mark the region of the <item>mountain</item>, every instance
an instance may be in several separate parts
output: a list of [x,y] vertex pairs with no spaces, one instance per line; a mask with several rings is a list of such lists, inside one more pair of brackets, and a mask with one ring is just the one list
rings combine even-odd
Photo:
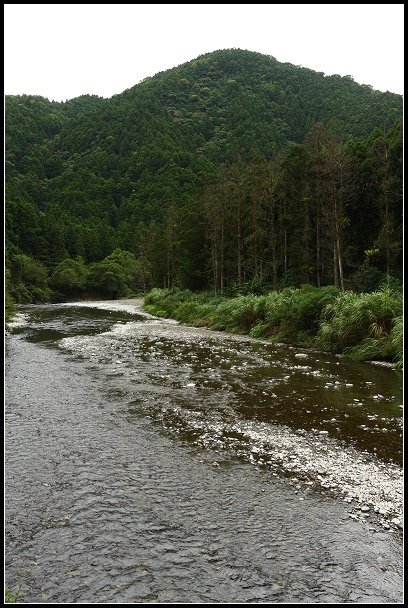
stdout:
[[[370,258],[370,270],[398,274],[401,265],[401,212],[399,208],[402,100],[398,94],[377,92],[368,85],[359,85],[348,76],[329,76],[257,53],[234,49],[210,53],[177,67],[158,74],[109,99],[87,95],[61,103],[30,95],[6,97],[6,257],[13,285],[25,280],[20,258],[49,275],[64,260],[81,256],[86,264],[99,263],[117,249],[131,251],[148,270],[150,283],[202,287],[222,281],[214,275],[214,248],[223,248],[224,286],[256,279],[268,282],[336,282],[338,273],[328,271],[330,244],[312,244],[310,232],[323,225],[352,226],[342,246],[343,268],[339,270],[350,276],[366,263],[365,250],[375,251]],[[334,217],[326,217],[315,187],[328,193],[329,148],[332,154],[347,150],[347,163],[354,165],[347,175],[349,186]],[[297,248],[287,243],[298,238],[299,217],[303,224],[309,214],[309,226],[302,238],[310,243],[310,269],[304,272],[297,268]],[[223,208],[228,226],[222,245],[214,234],[215,202],[227,197]],[[260,233],[261,220],[252,216],[266,213],[276,235],[271,244]],[[324,277],[319,267],[319,246],[327,259]],[[387,179],[397,194],[384,203]],[[321,129],[321,144],[316,144],[316,130]],[[255,239],[263,255],[253,253]],[[268,262],[268,256],[274,259],[272,271]],[[238,225],[241,241],[236,246]],[[242,269],[236,259],[243,257]]]

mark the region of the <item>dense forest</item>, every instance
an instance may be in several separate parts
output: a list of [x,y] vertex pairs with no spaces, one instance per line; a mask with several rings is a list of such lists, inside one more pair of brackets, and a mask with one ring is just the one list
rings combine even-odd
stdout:
[[6,97],[6,272],[7,296],[21,303],[53,301],[82,297],[118,297],[156,287],[208,290],[225,295],[256,293],[308,284],[319,287],[334,285],[338,290],[373,291],[385,282],[400,281],[402,269],[402,97],[355,83],[350,76],[329,76],[252,52],[232,49],[210,53],[173,69],[158,74],[109,99],[87,95],[61,103],[30,95]]

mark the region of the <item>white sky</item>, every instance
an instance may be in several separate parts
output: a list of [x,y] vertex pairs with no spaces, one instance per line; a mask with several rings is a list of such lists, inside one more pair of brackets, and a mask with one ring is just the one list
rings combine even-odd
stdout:
[[274,56],[277,60],[303,66],[329,74],[351,75],[356,82],[372,85],[375,89],[403,94],[403,4],[308,4],[239,4],[235,5],[215,4],[164,5],[92,4],[5,4],[5,94],[35,94],[61,101],[87,93],[108,97],[134,85],[146,77],[193,59],[201,54],[224,48],[241,48]]

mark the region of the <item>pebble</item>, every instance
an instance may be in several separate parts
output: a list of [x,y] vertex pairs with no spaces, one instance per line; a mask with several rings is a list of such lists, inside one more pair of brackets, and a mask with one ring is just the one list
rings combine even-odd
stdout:
[[[401,468],[393,464],[386,464],[376,460],[367,459],[366,455],[350,447],[345,448],[330,437],[329,431],[312,428],[303,436],[284,428],[266,423],[250,422],[228,423],[222,420],[204,421],[198,412],[196,418],[190,410],[187,416],[182,419],[191,428],[205,432],[200,443],[211,440],[223,433],[238,432],[244,437],[247,444],[245,448],[237,450],[237,455],[246,455],[254,465],[258,465],[259,456],[266,458],[273,477],[278,477],[280,468],[297,475],[291,479],[298,499],[302,498],[300,489],[309,486],[308,492],[317,480],[320,486],[344,494],[343,500],[350,505],[360,503],[357,507],[360,517],[355,516],[350,519],[366,518],[375,511],[383,518],[383,524],[392,517],[401,521],[403,489]],[[390,523],[393,528],[397,527],[397,523]],[[216,462],[213,466],[220,466]],[[303,480],[300,484],[299,477]],[[318,478],[324,475],[324,479]]]

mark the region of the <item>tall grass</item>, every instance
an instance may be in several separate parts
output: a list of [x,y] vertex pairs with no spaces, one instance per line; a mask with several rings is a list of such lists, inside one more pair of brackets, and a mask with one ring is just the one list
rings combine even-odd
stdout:
[[144,302],[144,309],[150,313],[160,317],[171,318],[193,325],[200,326],[211,326],[213,322],[212,316],[215,306],[224,299],[220,297],[215,297],[207,292],[193,293],[188,290],[183,290],[175,288],[171,290],[155,288],[145,295]]
[[11,588],[6,588],[5,591],[5,602],[3,603],[15,603],[22,599],[22,595],[20,592],[20,587],[17,592],[10,589]]
[[403,368],[403,319],[402,315],[397,317],[393,321],[393,325],[390,336],[390,348],[391,354],[398,368]]
[[371,293],[340,292],[333,285],[320,288],[307,285],[297,288],[288,288],[262,295],[243,295],[231,298],[215,296],[208,293],[193,293],[187,290],[154,289],[145,296],[145,310],[157,316],[172,318],[196,326],[206,326],[216,330],[248,334],[256,338],[263,338],[303,346],[312,346],[335,353],[343,353],[356,360],[383,359],[393,361],[402,367],[402,292],[387,287]]
[[[316,344],[325,349],[336,353],[343,352],[357,360],[369,360],[379,358],[402,363],[402,293],[386,287],[375,292],[359,294],[352,292],[346,292],[339,294],[335,301],[327,306],[324,311],[324,319],[317,334]],[[398,317],[401,321],[396,324]]]
[[5,298],[4,302],[5,308],[5,320],[6,322],[11,320],[11,319],[14,315],[16,311],[16,308],[15,303],[12,297],[8,291],[6,291],[5,294]]

